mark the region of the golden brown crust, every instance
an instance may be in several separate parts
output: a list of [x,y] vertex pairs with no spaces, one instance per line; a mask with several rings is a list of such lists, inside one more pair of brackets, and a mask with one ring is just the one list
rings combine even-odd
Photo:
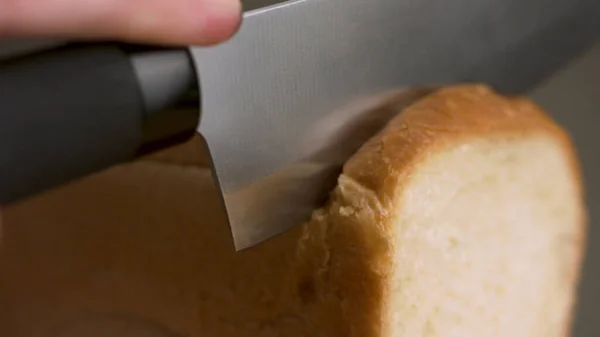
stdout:
[[[43,319],[37,327],[56,328],[69,322],[77,312],[110,312],[139,317],[161,323],[180,335],[217,335],[243,337],[274,336],[279,331],[289,332],[286,336],[314,336],[317,331],[324,336],[382,336],[381,323],[386,297],[386,282],[391,272],[393,234],[385,225],[387,205],[396,199],[396,190],[424,156],[442,146],[477,136],[522,136],[538,132],[546,133],[561,143],[572,162],[574,179],[580,181],[578,163],[567,135],[538,108],[523,98],[505,99],[483,86],[456,86],[437,91],[405,110],[378,135],[362,147],[346,164],[338,186],[325,209],[316,211],[313,220],[257,247],[235,254],[223,215],[217,208],[219,200],[204,167],[205,160],[195,160],[204,154],[200,138],[179,148],[147,158],[143,161],[116,168],[63,189],[35,199],[7,211],[5,244],[0,260],[0,326],[6,334],[23,329],[27,319]],[[575,261],[570,280],[578,280],[580,262]],[[584,230],[582,217],[580,252],[583,248]]]
[[415,163],[419,162],[422,156],[436,151],[440,147],[478,136],[487,137],[498,135],[502,137],[510,136],[521,137],[536,133],[548,133],[559,141],[565,149],[565,155],[570,157],[576,181],[580,181],[578,162],[568,135],[541,109],[528,100],[520,97],[510,99],[499,95],[485,85],[461,85],[441,89],[410,106],[388,124],[385,129],[363,146],[345,165],[344,174],[350,176],[371,190],[377,191],[382,200],[392,199],[398,177],[412,169]]

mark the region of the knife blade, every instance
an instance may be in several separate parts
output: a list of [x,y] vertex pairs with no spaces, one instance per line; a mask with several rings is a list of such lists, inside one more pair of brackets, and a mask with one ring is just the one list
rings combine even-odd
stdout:
[[[425,94],[427,90],[405,91],[401,89],[466,81],[486,82],[506,92],[522,92],[546,77],[561,64],[578,53],[599,36],[598,21],[592,14],[600,7],[584,1],[500,0],[479,1],[475,0],[296,0],[248,12],[239,33],[230,41],[215,48],[191,48],[202,93],[201,118],[198,130],[205,138],[211,153],[218,185],[221,189],[237,250],[254,245],[308,219],[312,211],[322,203],[335,183],[342,164],[360,145],[381,128],[400,107]],[[390,95],[394,98],[392,114],[384,99]]]

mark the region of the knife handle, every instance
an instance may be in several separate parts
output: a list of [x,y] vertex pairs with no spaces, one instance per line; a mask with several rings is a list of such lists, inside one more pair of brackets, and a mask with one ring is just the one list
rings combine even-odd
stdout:
[[166,147],[190,137],[196,129],[199,117],[197,101],[192,109],[172,109],[194,85],[194,72],[185,50],[151,50],[128,48],[115,44],[74,44],[52,50],[5,61],[0,63],[0,205],[5,205],[118,163],[129,160],[142,153]]

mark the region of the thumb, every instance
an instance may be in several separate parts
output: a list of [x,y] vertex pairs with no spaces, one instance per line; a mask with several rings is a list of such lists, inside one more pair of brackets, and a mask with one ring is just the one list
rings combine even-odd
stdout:
[[0,36],[44,36],[92,39],[113,39],[143,43],[209,45],[221,42],[232,36],[237,30],[241,21],[241,0],[0,0]]

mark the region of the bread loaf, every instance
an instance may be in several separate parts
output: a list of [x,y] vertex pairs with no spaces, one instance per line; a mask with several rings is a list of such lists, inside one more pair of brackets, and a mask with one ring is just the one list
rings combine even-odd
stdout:
[[208,170],[189,158],[202,155],[196,141],[153,159],[123,165],[6,210],[0,261],[0,335],[8,337],[127,337],[150,336],[221,337],[393,337],[567,337],[584,244],[586,219],[578,162],[568,135],[534,104],[525,99],[502,97],[483,85],[465,85],[441,89],[405,109],[347,162],[327,205],[315,212],[312,220],[254,248],[236,253]]

